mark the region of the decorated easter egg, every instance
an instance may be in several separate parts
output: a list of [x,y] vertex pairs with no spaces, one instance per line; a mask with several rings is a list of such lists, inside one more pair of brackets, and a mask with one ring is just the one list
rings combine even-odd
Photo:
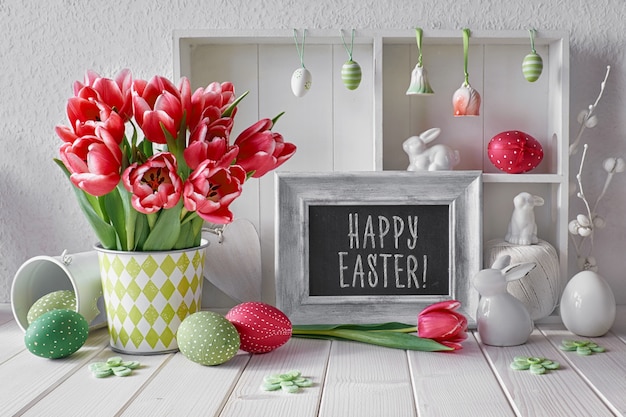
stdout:
[[297,97],[301,97],[305,95],[310,89],[312,84],[312,78],[311,74],[308,69],[301,67],[293,72],[291,80],[291,86],[293,94]]
[[74,291],[70,290],[60,290],[45,295],[37,300],[30,308],[27,314],[27,322],[30,324],[41,315],[47,312],[57,309],[65,309],[76,310],[76,297]]
[[218,365],[224,363],[233,358],[239,349],[240,343],[239,334],[233,325],[223,315],[208,311],[201,311],[190,315],[183,320],[177,331],[176,337],[180,352],[191,361],[204,365]]
[[522,72],[524,76],[527,81],[532,82],[536,81],[540,76],[542,72],[543,66],[543,62],[541,56],[535,52],[531,52],[523,58],[522,68]]
[[234,307],[226,314],[226,318],[233,324],[239,333],[241,341],[241,349],[247,352],[254,353],[264,353],[269,352],[283,345],[290,339],[292,332],[292,325],[290,320],[282,311],[275,307],[261,302],[245,302]]
[[356,61],[350,60],[343,64],[341,72],[342,81],[348,90],[355,90],[359,85],[361,81],[362,73],[360,65]]
[[524,132],[516,130],[500,132],[492,138],[488,145],[488,156],[493,165],[503,172],[514,174],[527,172],[537,167],[543,158],[543,150],[541,144],[534,138],[530,135]]
[[43,314],[33,321],[26,330],[24,337],[26,348],[35,355],[46,358],[53,359],[66,357],[72,354],[82,347],[87,340],[89,328],[87,322],[83,316],[73,310],[67,309],[56,309]]

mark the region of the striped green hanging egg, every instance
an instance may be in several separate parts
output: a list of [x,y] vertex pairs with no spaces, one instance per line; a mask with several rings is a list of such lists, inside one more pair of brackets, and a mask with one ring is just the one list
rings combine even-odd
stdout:
[[527,81],[532,82],[537,80],[541,74],[543,67],[543,62],[541,56],[534,52],[530,52],[523,60],[522,67],[522,71],[524,76]]
[[352,60],[348,60],[348,61],[344,63],[342,67],[341,74],[342,80],[345,86],[350,90],[355,90],[359,85],[361,81],[362,73],[360,65],[356,62]]

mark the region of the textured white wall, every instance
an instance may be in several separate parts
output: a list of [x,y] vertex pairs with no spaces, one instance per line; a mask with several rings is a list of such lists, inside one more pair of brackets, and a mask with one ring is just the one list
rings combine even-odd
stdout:
[[[11,281],[19,266],[31,256],[60,254],[64,248],[71,253],[90,249],[95,239],[75,201],[69,184],[52,160],[57,154],[59,140],[54,133],[54,125],[65,122],[64,105],[71,92],[72,81],[82,78],[86,68],[110,77],[126,66],[138,77],[146,78],[159,74],[171,77],[173,73],[172,31],[176,29],[240,29],[342,28],[411,29],[417,26],[430,29],[514,30],[518,29],[563,30],[570,32],[571,54],[571,133],[578,131],[575,114],[594,102],[607,64],[613,66],[608,86],[597,112],[601,120],[597,127],[587,131],[585,139],[592,145],[584,181],[588,193],[595,198],[605,179],[599,165],[606,156],[623,155],[626,143],[625,93],[626,89],[625,24],[626,3],[621,0],[552,0],[548,1],[452,0],[351,0],[296,1],[292,0],[189,0],[169,1],[137,0],[125,3],[88,0],[50,0],[46,2],[25,2],[21,0],[0,0],[1,59],[0,88],[0,302],[9,302]],[[607,277],[620,303],[626,303],[625,251],[626,241],[626,173],[616,177],[601,208],[610,226],[596,234],[596,252],[602,275]],[[573,199],[570,208],[576,213],[581,210],[580,201]],[[577,171],[579,157],[573,159],[571,171]]]

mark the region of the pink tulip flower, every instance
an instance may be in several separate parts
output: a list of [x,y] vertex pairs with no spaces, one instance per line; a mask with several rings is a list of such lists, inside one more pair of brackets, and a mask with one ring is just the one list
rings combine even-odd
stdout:
[[135,163],[129,166],[122,175],[122,180],[125,188],[132,193],[131,202],[132,206],[138,211],[142,213],[149,214],[155,213],[162,209],[174,207],[180,199],[182,190],[182,181],[177,173],[177,165],[174,155],[168,152],[161,152],[148,159],[146,163],[139,165]]
[[116,75],[115,79],[105,78],[92,71],[87,71],[85,78],[84,83],[74,82],[74,93],[77,97],[84,93],[85,89],[91,89],[97,93],[97,100],[106,105],[122,116],[125,122],[129,120],[132,116],[132,100],[131,95],[132,79],[132,75],[129,69],[123,69]]
[[[210,124],[221,117],[225,111],[235,99],[234,87],[232,83],[228,82],[222,83],[213,82],[205,88],[200,88],[196,90],[191,97],[191,110],[187,116],[187,122],[190,132],[193,132],[199,124],[203,121]],[[234,112],[231,116],[233,118]]]
[[420,312],[418,316],[418,335],[423,338],[427,338],[432,339],[442,344],[453,348],[457,350],[462,348],[461,342],[467,338],[467,321],[466,317],[456,311],[461,304],[458,300],[449,300],[432,304]]
[[102,196],[113,190],[119,182],[120,176],[122,153],[116,140],[104,129],[99,129],[100,136],[87,136],[81,137],[72,142],[64,142],[60,149],[60,157],[64,164],[70,172],[70,179],[75,186],[94,196]]
[[228,167],[238,154],[238,148],[229,145],[229,137],[233,124],[233,118],[221,118],[210,124],[200,123],[190,136],[189,144],[184,151],[184,157],[187,164],[192,170],[197,168],[203,162],[208,159],[216,162],[220,165],[224,164]]
[[242,185],[246,178],[246,173],[239,165],[232,165],[218,164],[214,161],[204,160],[191,174],[184,185],[183,194],[185,208],[189,211],[196,211],[199,216],[208,222],[218,224],[226,224],[232,222],[233,214],[228,207],[242,192]]
[[177,87],[170,81],[164,77],[156,76],[146,83],[140,80],[135,80],[134,87],[132,94],[133,112],[138,125],[142,130],[148,140],[154,143],[163,144],[167,144],[167,139],[163,130],[164,128],[171,137],[176,138],[181,127],[185,108],[181,94]]
[[283,136],[278,133],[272,133],[272,137],[275,145],[273,154],[267,160],[265,163],[256,168],[252,177],[259,178],[263,176],[268,172],[277,168],[293,156],[296,151],[296,146],[293,144],[288,142],[284,142]]
[[240,147],[237,162],[246,172],[253,172],[264,166],[270,161],[275,150],[276,144],[271,131],[272,123],[271,119],[262,119],[257,122],[246,129],[238,136],[233,145]]

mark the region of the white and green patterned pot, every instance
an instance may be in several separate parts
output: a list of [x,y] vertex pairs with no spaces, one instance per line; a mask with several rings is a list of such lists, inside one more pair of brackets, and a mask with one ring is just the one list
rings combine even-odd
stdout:
[[111,348],[116,351],[131,354],[157,354],[177,351],[178,347],[175,336],[180,323],[189,315],[200,310],[205,254],[208,242],[203,240],[201,246],[187,249],[158,252],[127,252],[103,249],[100,245],[95,247],[98,254]]

